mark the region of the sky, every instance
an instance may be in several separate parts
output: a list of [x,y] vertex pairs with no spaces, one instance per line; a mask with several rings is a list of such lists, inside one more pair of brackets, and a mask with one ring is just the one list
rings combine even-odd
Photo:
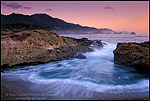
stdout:
[[149,1],[1,1],[1,14],[3,14],[7,15],[13,13],[19,13],[27,15],[29,15],[37,13],[45,13],[55,18],[57,18],[67,21],[65,22],[69,22],[86,26],[98,28],[107,28],[112,29],[116,31],[133,31],[137,33],[149,34]]

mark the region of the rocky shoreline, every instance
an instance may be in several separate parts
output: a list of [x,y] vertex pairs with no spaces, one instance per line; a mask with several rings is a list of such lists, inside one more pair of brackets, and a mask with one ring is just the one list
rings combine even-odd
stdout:
[[[89,40],[86,38],[79,39],[68,37],[61,36],[56,33],[49,32],[44,30],[22,30],[18,31],[12,30],[1,30],[1,69],[6,69],[7,67],[12,68],[16,66],[27,65],[31,65],[44,63],[49,62],[62,60],[70,58],[78,58],[83,59],[87,58],[81,53],[89,52],[93,52],[93,48],[101,48],[106,44],[101,42],[101,40]],[[149,72],[149,42],[145,42],[143,43],[119,43],[118,42],[117,47],[114,51],[114,61],[122,65],[127,65],[135,67],[140,70],[144,71],[145,72]],[[21,93],[17,91],[21,90],[19,89],[28,90],[24,87],[29,83],[26,83],[22,81],[16,81],[13,86],[11,81],[7,81],[7,79],[3,79],[3,81],[1,77],[1,89],[2,87],[1,94],[1,99],[6,100],[12,100],[17,98],[19,100],[16,96],[8,96],[8,94],[12,94],[16,95]],[[122,99],[122,95],[125,99],[134,99],[135,101],[135,97],[128,98],[128,95],[133,95],[128,93],[125,95],[120,94],[119,98],[116,97],[119,95],[111,94],[108,95],[110,96],[105,96],[108,94],[96,94],[101,96],[100,98],[96,97],[94,98],[97,99],[112,99],[112,98],[116,99]],[[147,100],[147,94],[144,98],[140,97],[136,99]],[[142,95],[137,92],[137,96]],[[111,95],[115,95],[115,98],[114,97],[114,96]],[[15,88],[18,87],[17,89]]]
[[93,48],[99,48],[103,47],[104,44],[100,41],[102,40],[88,40],[87,38],[77,39],[74,38],[61,36],[56,33],[51,32],[43,30],[22,30],[18,31],[14,30],[2,30],[1,33],[1,66],[5,68],[5,67],[9,67],[19,65],[37,64],[49,62],[53,61],[57,61],[75,57],[79,57],[75,55],[77,55],[81,53],[89,52],[93,51]]
[[124,65],[132,66],[133,67],[140,71],[140,72],[149,73],[149,42],[145,42],[141,43],[129,42],[131,43],[119,43],[117,44],[117,48],[113,51],[114,55],[114,61],[119,64]]
[[[80,58],[85,59],[86,57],[81,53],[89,52],[93,51],[93,48],[99,48],[103,47],[104,43],[101,42],[101,40],[89,40],[86,38],[79,39],[68,37],[61,36],[55,33],[43,30],[1,30],[1,71],[8,69],[14,68],[18,66],[33,65],[35,65],[49,62],[62,60],[70,58]],[[8,84],[3,80],[0,81],[2,81],[1,86],[2,90],[1,91],[1,99],[6,100],[15,100],[16,98],[19,100],[17,96],[10,96],[7,94],[11,94],[15,95],[20,94],[15,88],[15,87]]]

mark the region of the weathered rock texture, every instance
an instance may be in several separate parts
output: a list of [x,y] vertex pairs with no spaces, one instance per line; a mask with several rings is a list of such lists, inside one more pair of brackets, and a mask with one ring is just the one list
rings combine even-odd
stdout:
[[69,37],[62,37],[55,33],[50,32],[43,30],[22,30],[18,31],[12,30],[2,30],[1,33],[1,66],[11,66],[21,64],[41,63],[65,59],[75,56],[77,52],[81,53],[82,52],[88,52],[93,51],[92,47],[97,48],[99,48],[103,46],[102,42],[99,40],[88,40],[87,38],[77,39]]
[[124,65],[128,65],[136,68],[140,70],[145,72],[149,72],[149,42],[145,42],[143,43],[119,43],[117,44],[117,48],[113,51],[114,55],[114,61],[117,63]]

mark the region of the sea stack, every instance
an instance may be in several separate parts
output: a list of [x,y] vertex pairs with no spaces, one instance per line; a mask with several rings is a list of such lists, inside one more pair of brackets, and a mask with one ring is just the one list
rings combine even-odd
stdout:
[[136,33],[135,32],[131,32],[130,35],[136,35]]

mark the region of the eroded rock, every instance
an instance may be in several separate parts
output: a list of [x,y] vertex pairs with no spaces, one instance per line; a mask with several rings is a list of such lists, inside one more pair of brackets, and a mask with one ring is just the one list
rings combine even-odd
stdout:
[[21,64],[23,64],[42,63],[53,61],[61,60],[70,58],[75,57],[77,52],[80,53],[90,52],[93,51],[93,47],[90,46],[95,42],[99,44],[98,47],[102,47],[103,45],[104,44],[100,41],[92,40],[88,40],[87,38],[77,39],[69,37],[66,37],[60,36],[56,33],[48,32],[50,31],[40,30],[22,30],[18,31],[8,30],[3,30],[0,32],[4,34],[1,35],[1,66],[11,66]]
[[113,51],[114,55],[114,60],[115,62],[123,65],[127,65],[132,66],[136,68],[141,71],[145,72],[149,72],[149,42],[146,42],[142,43],[119,43],[117,44],[117,48]]

